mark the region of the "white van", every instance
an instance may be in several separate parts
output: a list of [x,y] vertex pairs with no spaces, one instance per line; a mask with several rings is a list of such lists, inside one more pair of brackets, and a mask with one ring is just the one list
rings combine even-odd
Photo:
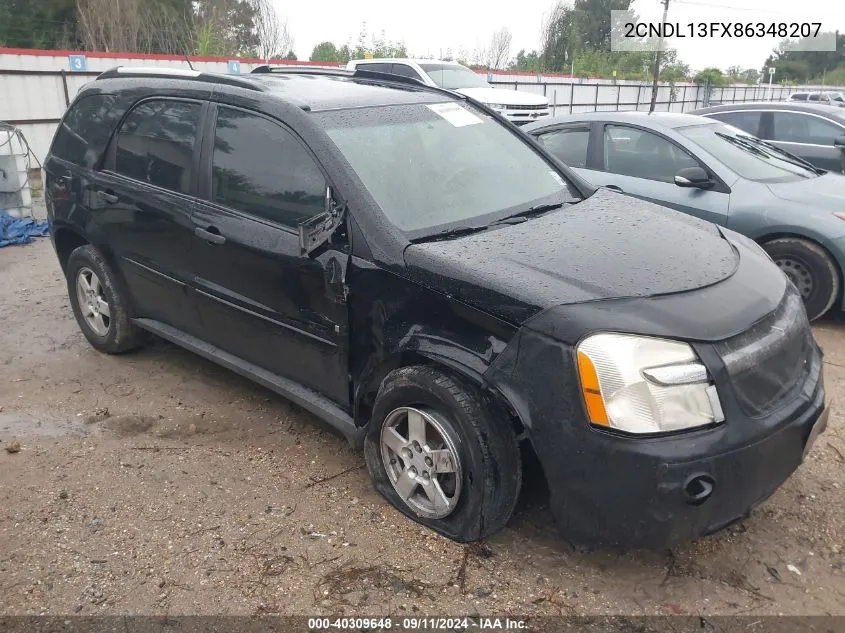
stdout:
[[382,58],[374,59],[352,60],[347,65],[348,70],[359,68],[385,73],[400,75],[417,79],[428,85],[455,91],[470,97],[487,105],[515,124],[523,124],[543,119],[550,115],[548,100],[543,95],[500,88],[496,89],[486,82],[483,76],[458,63],[435,60]]

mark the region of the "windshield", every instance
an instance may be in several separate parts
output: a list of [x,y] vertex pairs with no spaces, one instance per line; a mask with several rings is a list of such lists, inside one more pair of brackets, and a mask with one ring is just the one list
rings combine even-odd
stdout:
[[828,96],[829,96],[831,100],[839,102],[845,102],[845,98],[842,93],[829,93]]
[[478,227],[537,205],[573,201],[580,198],[578,191],[535,151],[508,128],[475,108],[455,102],[348,109],[317,114],[322,125],[389,220],[412,239],[433,234],[452,227]]
[[808,166],[801,164],[801,159],[780,151],[738,129],[726,124],[719,123],[681,128],[677,131],[701,147],[734,172],[745,179],[760,182],[785,182],[817,177],[817,173]]
[[420,66],[439,87],[452,90],[466,88],[491,88],[482,76],[463,66],[452,64],[420,64]]

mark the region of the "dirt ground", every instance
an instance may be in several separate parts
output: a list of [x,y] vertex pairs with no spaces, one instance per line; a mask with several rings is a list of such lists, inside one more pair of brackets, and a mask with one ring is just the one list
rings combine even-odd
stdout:
[[[575,552],[555,533],[538,480],[529,478],[517,511],[507,528],[484,544],[462,547],[407,521],[373,491],[360,454],[353,453],[345,441],[318,426],[313,417],[266,390],[163,341],[119,358],[102,355],[87,345],[72,316],[62,275],[48,240],[0,251],[0,614],[392,614],[396,615],[751,614],[845,614],[845,423],[835,408],[829,429],[794,476],[749,519],[717,535],[668,552]],[[845,324],[830,321],[814,328],[824,349],[828,390],[833,398],[845,403]]]

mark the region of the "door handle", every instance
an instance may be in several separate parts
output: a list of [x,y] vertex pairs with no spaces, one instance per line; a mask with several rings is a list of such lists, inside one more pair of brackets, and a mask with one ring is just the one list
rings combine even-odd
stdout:
[[106,191],[98,190],[96,192],[99,198],[105,202],[109,204],[115,204],[119,202],[119,197]]
[[210,244],[219,245],[226,243],[226,238],[221,234],[217,228],[213,226],[210,226],[205,229],[198,227],[194,229],[194,235],[204,240]]

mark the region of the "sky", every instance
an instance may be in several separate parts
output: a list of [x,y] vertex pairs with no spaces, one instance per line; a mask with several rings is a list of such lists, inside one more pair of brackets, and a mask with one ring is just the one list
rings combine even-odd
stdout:
[[[455,56],[462,49],[469,51],[486,47],[494,32],[503,27],[509,28],[513,36],[511,53],[514,57],[520,49],[532,50],[539,47],[541,25],[554,0],[521,0],[514,2],[467,0],[427,0],[423,3],[410,3],[393,0],[324,0],[318,1],[274,0],[279,14],[286,19],[294,40],[294,49],[299,59],[308,59],[314,46],[325,39],[340,44],[355,42],[364,21],[370,34],[383,31],[388,39],[405,42],[410,53],[416,56],[445,56],[450,48]],[[690,22],[822,22],[822,30],[845,30],[845,10],[840,0],[745,0],[670,0],[668,22]],[[668,41],[679,53],[681,60],[696,70],[711,66],[722,68],[737,65],[747,68],[760,68],[778,40],[769,38],[736,40],[712,39]],[[642,21],[660,22],[663,4],[658,0],[635,0],[633,8]]]

